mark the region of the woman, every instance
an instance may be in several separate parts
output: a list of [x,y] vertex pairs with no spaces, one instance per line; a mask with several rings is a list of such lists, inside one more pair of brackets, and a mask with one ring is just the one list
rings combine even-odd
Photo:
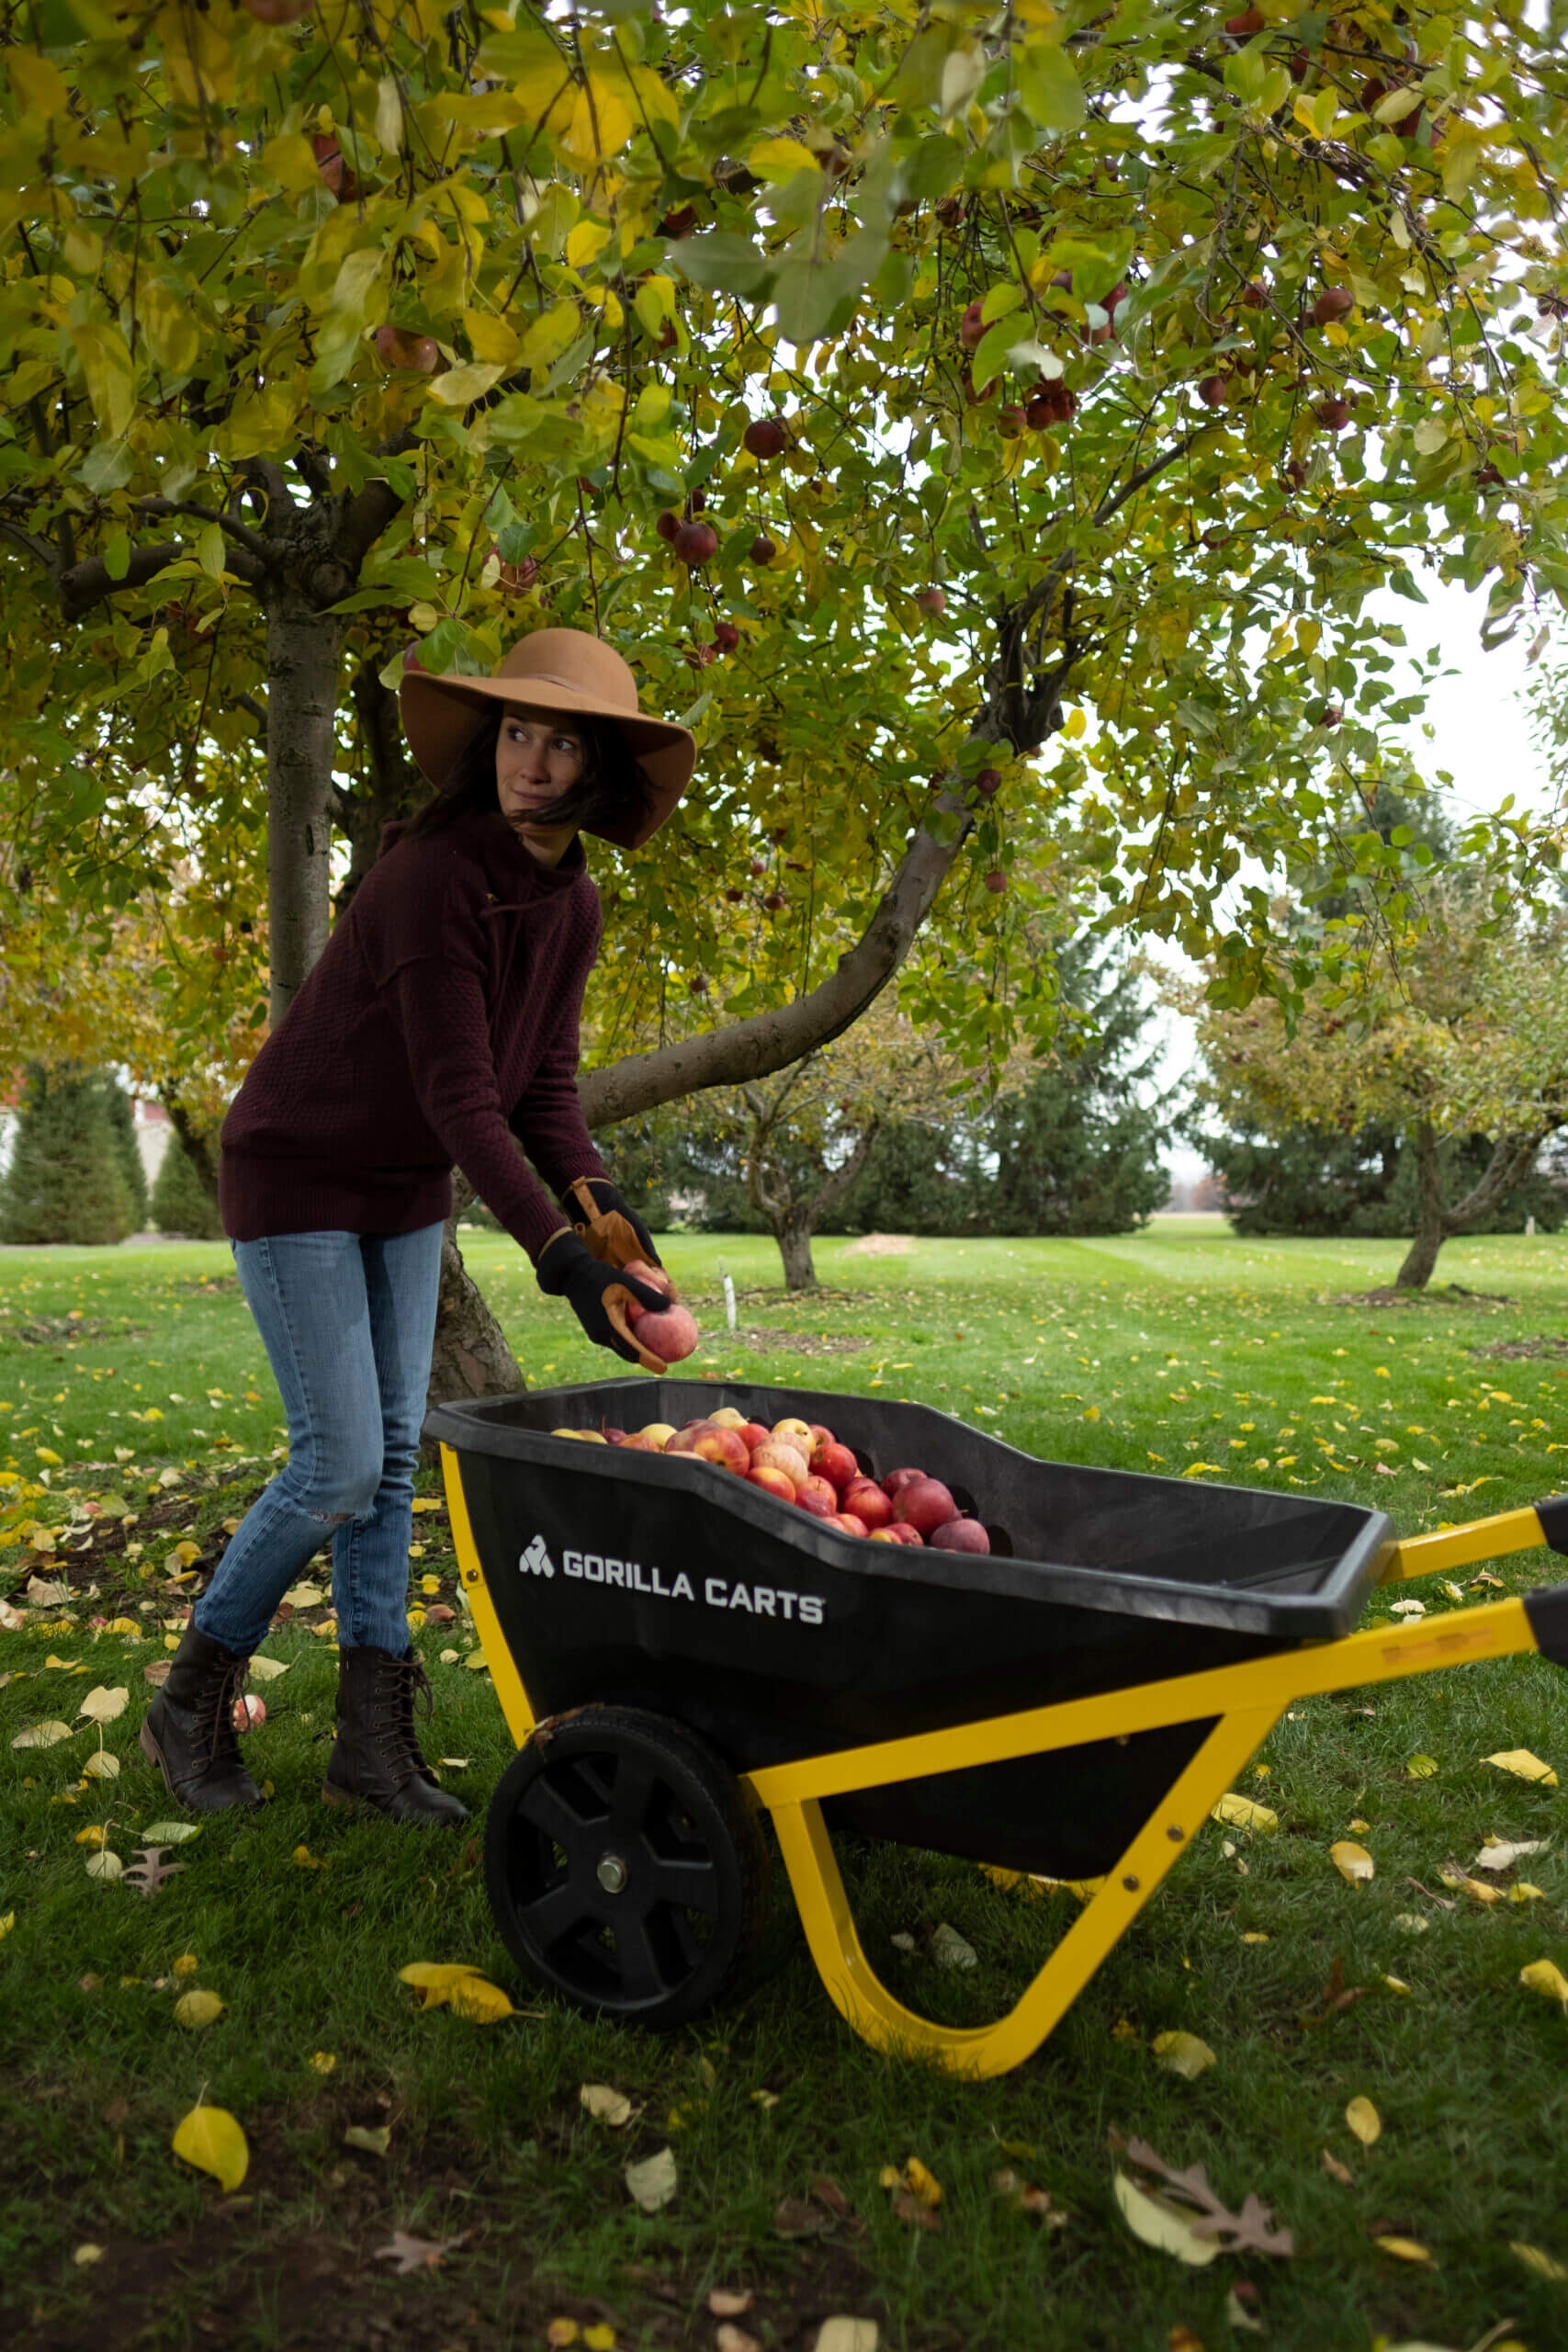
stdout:
[[[288,1412],[288,1460],[242,1521],[148,1710],[140,1742],[177,1801],[198,1812],[261,1803],[233,1734],[232,1706],[281,1597],[329,1536],[340,1646],[336,1740],[322,1795],[416,1824],[458,1823],[466,1810],[431,1774],[414,1736],[414,1701],[430,1687],[409,1639],[406,1605],[413,1480],[434,1341],[442,1242],[455,1163],[534,1262],[540,1289],[567,1300],[592,1340],[636,1360],[607,1317],[604,1291],[617,1283],[655,1309],[662,1295],[596,1258],[573,1227],[585,1191],[599,1212],[626,1216],[647,1259],[657,1263],[651,1237],[606,1179],[575,1091],[581,1006],[603,922],[579,836],[587,830],[628,849],[642,845],[681,800],[695,760],[690,732],[639,714],[635,676],[617,652],[583,630],[551,628],[522,640],[490,678],[404,676],[400,708],[411,748],[436,794],[410,822],[387,826],[380,852],[286,1016],[256,1057],[221,1129],[220,1205],[240,1277]],[[521,1158],[518,1142],[557,1195],[576,1187],[567,1218]]]

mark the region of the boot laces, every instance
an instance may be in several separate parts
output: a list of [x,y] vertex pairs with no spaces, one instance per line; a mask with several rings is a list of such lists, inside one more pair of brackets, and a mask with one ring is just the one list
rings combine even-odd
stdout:
[[423,1776],[428,1769],[421,1750],[415,1728],[415,1705],[422,1702],[426,1722],[433,1718],[434,1694],[430,1678],[417,1657],[393,1661],[378,1693],[383,1702],[378,1711],[377,1728],[378,1741],[389,1765]]
[[240,1751],[231,1712],[242,1695],[250,1665],[249,1657],[236,1657],[231,1664],[214,1671],[200,1690],[194,1712],[196,1738],[205,1740],[209,1766],[220,1759],[240,1761]]

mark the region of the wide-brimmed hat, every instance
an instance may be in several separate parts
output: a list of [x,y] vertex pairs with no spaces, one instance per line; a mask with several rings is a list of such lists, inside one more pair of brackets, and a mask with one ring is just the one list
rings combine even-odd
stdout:
[[417,669],[405,672],[400,687],[400,716],[409,744],[423,773],[437,789],[445,785],[454,763],[496,702],[536,707],[612,723],[627,741],[651,789],[645,815],[622,826],[601,823],[591,829],[617,845],[633,850],[649,840],[682,799],[695,765],[695,743],[688,729],[641,714],[635,673],[617,650],[589,632],[568,627],[536,630],[513,646],[491,677],[434,675]]

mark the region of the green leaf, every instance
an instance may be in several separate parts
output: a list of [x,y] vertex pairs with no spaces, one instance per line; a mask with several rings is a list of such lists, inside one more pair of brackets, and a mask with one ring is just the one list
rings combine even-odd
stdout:
[[691,282],[707,290],[728,292],[750,300],[763,296],[773,283],[773,263],[746,238],[728,232],[715,232],[681,240],[669,247],[669,258]]
[[72,327],[71,331],[94,413],[101,429],[116,439],[125,434],[135,412],[135,373],[125,339],[118,325],[107,320]]
[[1086,118],[1086,100],[1071,59],[1061,46],[1026,40],[1015,43],[1012,62],[1016,85],[1030,117],[1041,129],[1064,132],[1077,129]]

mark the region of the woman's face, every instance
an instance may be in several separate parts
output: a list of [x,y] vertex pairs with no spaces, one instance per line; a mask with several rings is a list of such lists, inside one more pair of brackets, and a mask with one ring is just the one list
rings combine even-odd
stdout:
[[573,827],[543,829],[531,821],[531,812],[554,801],[580,780],[586,765],[586,737],[559,713],[524,707],[506,711],[496,745],[496,783],[501,810],[533,854],[546,863],[556,864],[574,837]]

